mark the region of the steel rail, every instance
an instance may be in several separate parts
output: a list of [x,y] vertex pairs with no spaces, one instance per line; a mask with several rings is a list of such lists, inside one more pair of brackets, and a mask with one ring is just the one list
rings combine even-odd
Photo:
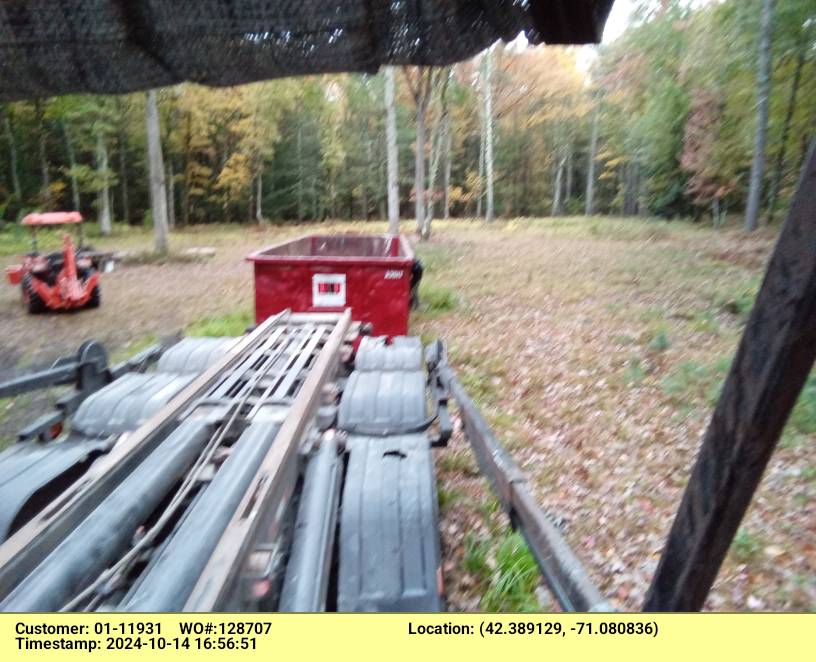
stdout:
[[90,585],[59,610],[61,611],[73,611],[101,587],[122,574],[154,540],[171,520],[178,508],[196,484],[203,468],[210,463],[215,452],[231,429],[258,384],[266,375],[293,340],[288,338],[274,350],[275,345],[284,333],[287,327],[281,327],[274,331],[264,345],[264,352],[267,348],[274,351],[264,358],[262,364],[241,388],[230,405],[226,422],[215,430],[197,460],[189,470],[169,503],[155,523],[124,556],[106,570]]
[[250,552],[264,515],[274,500],[286,491],[285,478],[298,446],[312,419],[312,415],[319,402],[322,387],[338,365],[341,347],[350,324],[350,310],[347,309],[339,318],[317,357],[270,449],[260,466],[248,490],[222,536],[184,607],[184,611],[216,611],[226,599]]
[[81,478],[56,500],[0,545],[0,596],[8,594],[24,576],[56,548],[60,541],[106,498],[119,483],[153,450],[160,439],[166,436],[180,415],[227,371],[243,359],[246,354],[266,339],[268,333],[283,319],[288,319],[290,312],[284,311],[269,318],[251,333],[226,350],[225,355],[194,380],[139,428],[121,439],[111,452],[97,460]]
[[587,572],[560,532],[537,502],[530,491],[526,478],[513,459],[493,434],[488,424],[449,366],[444,363],[437,368],[440,380],[457,403],[466,434],[482,472],[488,479],[513,524],[521,530],[549,587],[564,610],[584,612],[592,611],[609,612],[614,610],[591,580]]

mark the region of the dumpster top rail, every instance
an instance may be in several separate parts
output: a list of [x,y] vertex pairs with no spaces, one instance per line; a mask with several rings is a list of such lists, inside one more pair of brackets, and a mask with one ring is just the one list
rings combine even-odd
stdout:
[[313,261],[349,264],[358,262],[373,263],[381,261],[388,264],[404,261],[409,262],[413,260],[413,251],[404,237],[392,235],[374,235],[340,234],[338,235],[308,235],[276,244],[256,251],[247,256],[247,260],[254,262],[282,263],[292,261],[297,262]]

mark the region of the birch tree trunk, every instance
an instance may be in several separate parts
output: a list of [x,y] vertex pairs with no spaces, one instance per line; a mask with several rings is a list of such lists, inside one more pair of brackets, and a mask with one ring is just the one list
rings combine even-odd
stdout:
[[431,229],[426,212],[426,161],[425,152],[427,139],[426,134],[427,112],[436,76],[433,68],[427,67],[417,67],[415,76],[413,80],[406,69],[405,75],[416,105],[415,175],[415,210],[417,229],[421,240],[426,240],[430,238]]
[[399,234],[399,201],[398,178],[398,155],[395,94],[395,75],[393,67],[386,67],[384,72],[385,80],[386,136],[387,166],[387,196],[388,218],[388,234]]
[[69,169],[68,173],[71,189],[73,209],[79,211],[81,202],[78,184],[75,172],[76,161],[75,152],[71,138],[64,120],[60,120],[59,124],[62,132],[69,164]]
[[560,157],[560,158],[557,164],[552,207],[551,214],[553,216],[558,216],[562,214],[563,210],[562,198],[563,180],[563,176],[564,166],[566,162],[566,157]]
[[484,108],[485,124],[485,160],[486,182],[486,209],[485,218],[487,222],[492,222],[494,215],[494,182],[493,143],[492,72],[493,66],[492,48],[487,50],[485,57],[485,73],[483,87],[485,110]]
[[256,199],[256,220],[259,225],[266,225],[266,220],[263,214],[262,205],[263,194],[262,187],[262,179],[263,175],[260,171],[257,176]]
[[175,176],[173,166],[172,158],[168,158],[166,166],[166,179],[167,199],[168,221],[168,229],[174,229],[176,224],[175,195]]
[[296,152],[298,173],[297,184],[297,217],[299,222],[303,221],[304,213],[303,182],[302,146],[302,132],[303,134],[302,122],[299,117],[297,131]]
[[769,99],[774,0],[762,0],[762,8],[759,47],[757,74],[757,122],[754,151],[750,177],[750,182],[746,209],[745,226],[746,231],[753,231],[757,230],[762,195],[765,161],[765,151],[769,110]]
[[425,198],[425,181],[426,177],[425,168],[425,161],[426,129],[425,125],[426,119],[426,107],[424,99],[417,107],[416,147],[415,152],[415,210],[417,229],[420,235],[421,239],[427,239],[426,233]]
[[100,232],[104,235],[110,235],[112,228],[110,197],[110,190],[108,172],[108,152],[105,138],[102,131],[99,128],[96,133],[97,139],[97,167],[100,178],[103,183],[98,193],[98,205]]
[[22,197],[21,184],[20,186],[18,156],[16,142],[9,115],[3,108],[3,121],[6,139],[8,145],[10,166],[12,183],[12,188],[14,192],[16,201],[19,203]]
[[160,136],[160,125],[156,93],[154,89],[146,92],[146,115],[150,193],[152,219],[154,228],[154,242],[156,252],[162,254],[168,251],[168,234],[167,201],[165,182],[165,173]]
[[588,217],[594,215],[595,211],[594,201],[596,178],[597,145],[599,134],[599,109],[596,108],[594,114],[587,170],[587,175],[585,209],[585,213]]
[[440,160],[442,156],[442,143],[444,139],[444,115],[438,124],[432,142],[430,169],[428,180],[428,202],[426,208],[426,213],[430,223],[434,217],[435,211],[435,194]]
[[479,153],[478,176],[478,188],[477,195],[476,216],[482,218],[482,211],[484,191],[485,157],[486,135],[486,124],[484,118],[483,106],[480,105],[480,134]]

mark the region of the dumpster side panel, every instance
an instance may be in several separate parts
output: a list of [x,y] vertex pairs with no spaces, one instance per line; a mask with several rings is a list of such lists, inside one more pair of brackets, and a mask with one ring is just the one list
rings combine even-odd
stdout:
[[281,260],[255,261],[256,322],[260,323],[272,315],[289,308],[296,312],[338,312],[351,306],[353,320],[371,323],[375,334],[389,336],[406,335],[410,305],[411,259],[391,259],[385,263],[381,261],[327,260],[313,259],[301,262]]

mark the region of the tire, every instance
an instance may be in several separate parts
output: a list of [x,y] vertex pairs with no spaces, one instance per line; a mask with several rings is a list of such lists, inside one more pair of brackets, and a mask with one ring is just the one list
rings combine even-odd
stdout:
[[47,308],[44,302],[36,291],[33,286],[33,278],[30,274],[26,274],[22,280],[23,298],[26,303],[29,314],[40,314],[46,311]]
[[101,303],[101,297],[100,286],[97,284],[92,290],[91,295],[86,305],[87,308],[98,308]]

